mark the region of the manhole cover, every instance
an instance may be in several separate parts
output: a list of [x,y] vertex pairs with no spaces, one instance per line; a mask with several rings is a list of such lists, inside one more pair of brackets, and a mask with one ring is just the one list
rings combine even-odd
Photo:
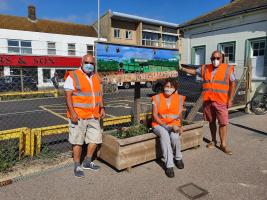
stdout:
[[200,187],[192,183],[190,183],[179,187],[178,190],[187,197],[191,199],[196,199],[208,194],[208,191],[203,189]]

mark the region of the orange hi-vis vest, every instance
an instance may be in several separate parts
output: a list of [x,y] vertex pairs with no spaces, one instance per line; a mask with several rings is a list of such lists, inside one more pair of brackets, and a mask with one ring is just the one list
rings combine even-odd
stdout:
[[[182,113],[183,105],[185,100],[185,96],[180,95],[175,92],[169,97],[170,99],[170,104],[168,108],[167,103],[167,99],[164,95],[163,93],[158,94],[152,97],[152,101],[154,102],[154,106],[156,106],[160,120],[164,122],[167,125],[174,125],[181,126],[181,122],[180,115]],[[152,123],[152,127],[159,125],[158,123],[153,120]]]
[[229,96],[229,86],[230,76],[233,71],[234,71],[234,67],[226,64],[220,64],[213,77],[212,79],[213,64],[208,64],[210,65],[203,65],[202,68],[203,89],[203,100],[206,101],[214,101],[221,104],[227,104]]
[[[100,104],[102,100],[101,90],[101,86],[100,82],[99,77],[96,73],[92,77],[92,86],[91,84],[84,73],[80,70],[79,69],[68,73],[69,74],[73,80],[74,88],[74,90],[72,96],[72,101],[74,109],[80,119],[99,118],[100,118]],[[70,114],[68,110],[67,113],[67,117],[70,118]]]

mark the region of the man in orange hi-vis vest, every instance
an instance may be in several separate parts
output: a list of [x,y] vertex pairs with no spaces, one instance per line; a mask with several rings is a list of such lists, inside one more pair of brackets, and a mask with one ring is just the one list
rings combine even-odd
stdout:
[[[98,144],[102,143],[102,136],[99,119],[105,117],[105,111],[103,105],[103,97],[101,87],[100,77],[95,73],[95,58],[91,55],[85,55],[82,59],[80,68],[74,71],[70,71],[68,76],[65,81],[64,85],[67,107],[67,116],[69,120],[69,141],[73,147],[74,173],[76,177],[80,178],[84,177],[83,169],[88,169],[96,171],[101,168],[92,162],[92,157],[97,145]],[[82,146],[84,143],[88,144],[87,150],[87,154],[81,166],[81,158]]]
[[[153,119],[152,124],[153,132],[160,137],[160,142],[164,160],[166,168],[165,171],[166,175],[170,178],[175,177],[173,168],[175,164],[178,169],[184,169],[184,164],[182,158],[180,143],[180,135],[183,131],[182,126],[182,113],[185,97],[177,93],[178,84],[176,80],[172,79],[166,79],[163,87],[164,91],[152,97],[152,102],[153,108],[152,113]],[[175,151],[175,157],[173,151],[173,147]]]
[[228,110],[232,105],[234,95],[235,91],[235,84],[236,80],[234,72],[234,67],[230,65],[222,63],[222,54],[218,51],[214,51],[210,59],[211,59],[212,64],[204,65],[198,69],[191,69],[180,67],[180,70],[193,75],[200,75],[203,80],[203,107],[204,119],[209,122],[212,140],[207,146],[209,148],[213,148],[217,143],[216,136],[217,128],[216,123],[216,119],[218,120],[219,128],[219,134],[221,142],[220,149],[225,153],[232,156],[232,152],[226,147],[227,132],[228,116]]

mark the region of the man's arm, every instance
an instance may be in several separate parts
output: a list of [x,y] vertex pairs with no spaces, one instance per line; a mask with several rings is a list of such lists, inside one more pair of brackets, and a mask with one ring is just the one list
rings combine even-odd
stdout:
[[73,91],[65,91],[65,95],[67,107],[70,114],[71,120],[73,123],[77,123],[78,119],[78,116],[74,109],[72,99],[72,95]]
[[[192,75],[196,75],[197,73],[196,74],[196,69],[185,68],[181,66],[180,65],[180,70],[187,73]],[[183,65],[186,66],[187,66],[187,65]],[[190,66],[188,66],[188,67],[189,67]]]

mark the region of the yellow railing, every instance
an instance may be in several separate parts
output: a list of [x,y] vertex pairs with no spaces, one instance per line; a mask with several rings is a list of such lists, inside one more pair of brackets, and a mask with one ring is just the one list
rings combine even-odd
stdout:
[[30,139],[31,132],[29,128],[23,127],[24,128],[20,128],[8,130],[0,131],[0,141],[2,140],[19,139],[19,157],[21,157],[23,155],[30,155],[30,150],[31,146]]
[[[69,132],[69,125],[67,124],[62,124],[64,125],[59,125],[39,128],[35,128],[31,129],[25,127],[16,129],[1,131],[0,132],[0,141],[5,140],[17,138],[19,139],[19,152],[20,156],[24,155],[33,157],[35,153],[39,154],[41,150],[42,137],[52,135],[67,133]],[[122,116],[118,117],[107,118],[103,120],[103,126],[105,127],[113,125],[121,124],[131,122],[132,118],[131,114],[126,116]],[[145,120],[147,116],[151,116],[151,113],[144,113],[140,114],[140,120]]]
[[48,126],[50,127],[36,128],[31,130],[31,156],[33,156],[35,151],[35,146],[36,148],[36,154],[39,154],[41,150],[41,142],[42,136],[55,135],[57,134],[68,133],[68,124],[63,124],[65,125]]
[[45,94],[52,94],[55,96],[53,97],[58,97],[58,90],[43,90],[39,91],[35,91],[19,92],[12,92],[0,93],[0,101],[3,97],[14,96],[25,96],[30,95]]

